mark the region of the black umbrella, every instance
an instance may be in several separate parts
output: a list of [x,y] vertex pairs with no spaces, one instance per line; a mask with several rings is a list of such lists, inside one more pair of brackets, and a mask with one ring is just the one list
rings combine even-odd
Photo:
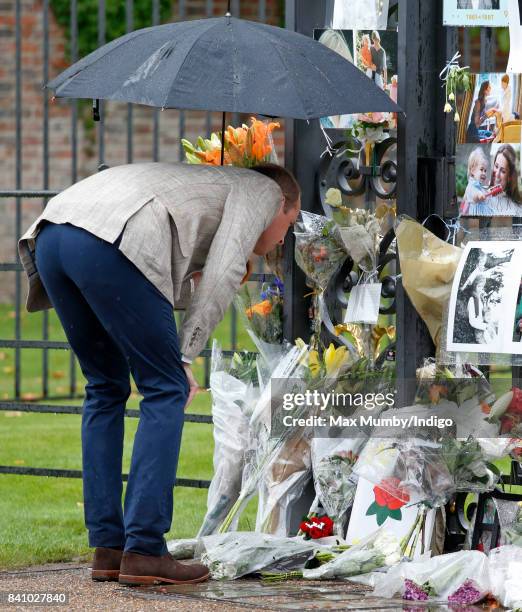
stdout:
[[123,36],[99,48],[67,69],[47,84],[57,97],[117,100],[157,107],[257,114],[274,117],[286,117],[305,120],[326,116],[365,112],[400,112],[400,108],[358,68],[335,52],[308,37],[282,28],[235,18],[228,13],[223,17],[172,23],[138,30]]

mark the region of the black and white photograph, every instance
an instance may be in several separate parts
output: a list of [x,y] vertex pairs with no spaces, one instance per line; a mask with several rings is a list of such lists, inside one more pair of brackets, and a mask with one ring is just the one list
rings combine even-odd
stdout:
[[509,352],[522,353],[522,345],[519,351],[513,351],[512,345],[514,341],[513,322],[516,316],[520,284],[520,270],[522,251],[520,243],[495,241],[493,242],[470,242],[466,246],[453,282],[449,308],[447,340],[449,351],[502,353]]
[[444,25],[463,26],[477,26],[506,27],[508,24],[508,13],[507,0],[444,0]]

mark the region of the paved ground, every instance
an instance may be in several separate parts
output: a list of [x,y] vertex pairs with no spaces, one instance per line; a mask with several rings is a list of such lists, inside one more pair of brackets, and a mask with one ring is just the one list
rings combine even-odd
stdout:
[[[11,612],[15,610],[54,610],[111,611],[130,610],[134,611],[179,610],[194,612],[238,612],[248,610],[267,610],[276,612],[288,610],[408,610],[403,601],[381,600],[365,596],[365,586],[344,582],[313,582],[294,581],[272,585],[263,585],[257,580],[241,580],[230,582],[210,581],[200,585],[141,588],[122,587],[117,583],[95,583],[90,578],[89,564],[70,563],[37,566],[18,571],[0,572],[0,610]],[[28,593],[67,593],[68,603],[60,606],[45,606],[6,604],[7,594],[16,592]],[[414,611],[428,610],[427,606],[417,606]],[[443,607],[431,606],[431,610]]]

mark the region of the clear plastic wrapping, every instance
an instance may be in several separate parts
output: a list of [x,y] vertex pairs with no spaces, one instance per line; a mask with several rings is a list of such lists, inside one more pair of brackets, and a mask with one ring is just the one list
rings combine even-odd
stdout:
[[396,538],[381,528],[366,538],[360,543],[349,548],[329,561],[316,568],[303,570],[303,578],[311,580],[330,580],[366,574],[383,567],[389,567],[399,562],[400,558],[400,545]]
[[302,210],[300,219],[295,225],[294,231],[295,239],[295,258],[296,262],[314,286],[322,290],[326,289],[329,281],[333,275],[340,267],[348,256],[339,232],[337,224],[331,219]]
[[342,438],[314,438],[311,443],[313,476],[316,495],[326,513],[334,522],[334,533],[340,537],[344,537],[346,532],[345,515],[353,503],[357,486],[357,477],[353,472],[353,467],[359,452],[366,441],[362,439]]
[[259,487],[258,510],[256,525],[256,530],[280,536],[290,536],[293,505],[300,500],[311,477],[310,435],[309,431],[296,428],[295,435],[290,437],[278,450],[265,471]]
[[353,470],[360,476],[376,484],[390,495],[404,502],[422,503],[431,508],[443,506],[458,491],[479,493],[492,490],[499,481],[500,471],[488,461],[478,442],[472,438],[461,440],[445,437],[440,440],[432,440],[416,437],[401,439],[371,438],[364,448]]
[[461,605],[477,603],[486,597],[490,590],[490,585],[488,559],[484,553],[477,551],[463,551],[414,562],[403,562],[390,569],[387,574],[377,581],[372,596],[392,598],[398,595],[409,601],[430,601],[445,602]]
[[199,532],[199,537],[215,532],[232,507],[240,492],[245,462],[250,443],[249,422],[252,411],[259,394],[259,388],[251,381],[255,374],[255,363],[252,357],[238,354],[231,359],[225,359],[216,340],[214,340],[212,351],[212,360],[210,380],[210,388],[212,396],[212,405],[214,448],[213,464],[214,472],[208,493],[207,504],[207,513]]
[[489,554],[489,568],[492,593],[499,602],[506,608],[517,610],[522,609],[522,583],[520,579],[522,575],[522,547],[518,546],[507,545],[491,550]]
[[276,564],[284,564],[286,569],[302,567],[307,560],[313,556],[315,550],[319,548],[316,543],[298,538],[291,538],[277,537],[272,535],[252,532],[231,532],[227,533],[211,535],[201,539],[196,550],[196,555],[201,557],[201,562],[209,568],[212,578],[218,580],[231,580],[272,567]]

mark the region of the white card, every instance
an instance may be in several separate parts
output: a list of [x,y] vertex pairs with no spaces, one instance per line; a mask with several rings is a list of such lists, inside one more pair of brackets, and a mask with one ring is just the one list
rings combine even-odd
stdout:
[[361,323],[376,324],[378,320],[381,294],[381,283],[372,283],[370,284],[360,284],[353,287],[350,293],[344,323]]

